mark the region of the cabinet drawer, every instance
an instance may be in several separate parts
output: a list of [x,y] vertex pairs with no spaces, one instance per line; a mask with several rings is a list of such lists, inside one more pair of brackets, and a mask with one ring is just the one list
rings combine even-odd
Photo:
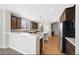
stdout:
[[72,44],[67,40],[66,41],[66,54],[70,55],[74,55],[75,53],[75,46]]

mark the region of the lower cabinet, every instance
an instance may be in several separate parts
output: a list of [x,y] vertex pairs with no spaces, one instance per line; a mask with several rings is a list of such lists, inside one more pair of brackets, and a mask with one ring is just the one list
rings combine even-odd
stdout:
[[75,46],[72,44],[67,40],[66,41],[66,54],[69,55],[75,55]]
[[40,41],[40,55],[42,55],[43,49],[43,38],[41,38]]
[[66,40],[63,36],[62,41],[62,52],[65,53],[66,53]]
[[[11,34],[10,32],[9,39],[9,47],[10,47],[15,50],[25,55],[38,55],[39,53],[39,48],[38,44],[39,46],[39,41],[36,36],[34,36],[28,33],[22,33],[16,32],[12,32]],[[37,41],[36,42],[36,40],[37,40]]]

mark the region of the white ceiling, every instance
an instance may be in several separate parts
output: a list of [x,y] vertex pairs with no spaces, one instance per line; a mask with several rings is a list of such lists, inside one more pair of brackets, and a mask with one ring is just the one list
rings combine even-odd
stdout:
[[[6,9],[10,11],[18,14],[22,17],[29,18],[29,19],[41,22],[51,22],[58,21],[58,19],[62,13],[64,9],[68,7],[72,7],[74,5],[70,4],[0,4],[0,9]],[[40,16],[41,16],[42,17],[40,17]],[[41,21],[40,19],[41,18]]]

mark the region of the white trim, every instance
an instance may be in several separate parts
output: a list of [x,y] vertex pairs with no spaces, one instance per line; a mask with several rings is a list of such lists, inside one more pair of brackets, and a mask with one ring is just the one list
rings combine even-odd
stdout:
[[2,47],[0,47],[0,48],[4,48]]
[[3,46],[0,47],[1,48],[8,48],[8,45],[7,47]]
[[35,55],[37,54],[27,53],[23,52],[11,46],[8,47],[11,48],[22,54],[27,55]]
[[[20,53],[25,55],[26,53],[23,52],[13,47],[9,46],[9,48],[11,48],[15,50]],[[28,54],[28,53],[27,52],[27,54]]]

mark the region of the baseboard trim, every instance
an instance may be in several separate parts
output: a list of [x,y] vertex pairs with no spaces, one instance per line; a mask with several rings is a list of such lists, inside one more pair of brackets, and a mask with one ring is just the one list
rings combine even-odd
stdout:
[[13,47],[9,46],[9,48],[11,48],[16,51],[22,54],[26,54],[25,53]]
[[10,47],[6,47],[2,46],[0,48],[8,48]]
[[1,46],[0,48],[2,48]]
[[24,55],[35,55],[37,54],[26,53],[19,50],[13,47],[9,46],[9,48],[11,48],[20,53]]

